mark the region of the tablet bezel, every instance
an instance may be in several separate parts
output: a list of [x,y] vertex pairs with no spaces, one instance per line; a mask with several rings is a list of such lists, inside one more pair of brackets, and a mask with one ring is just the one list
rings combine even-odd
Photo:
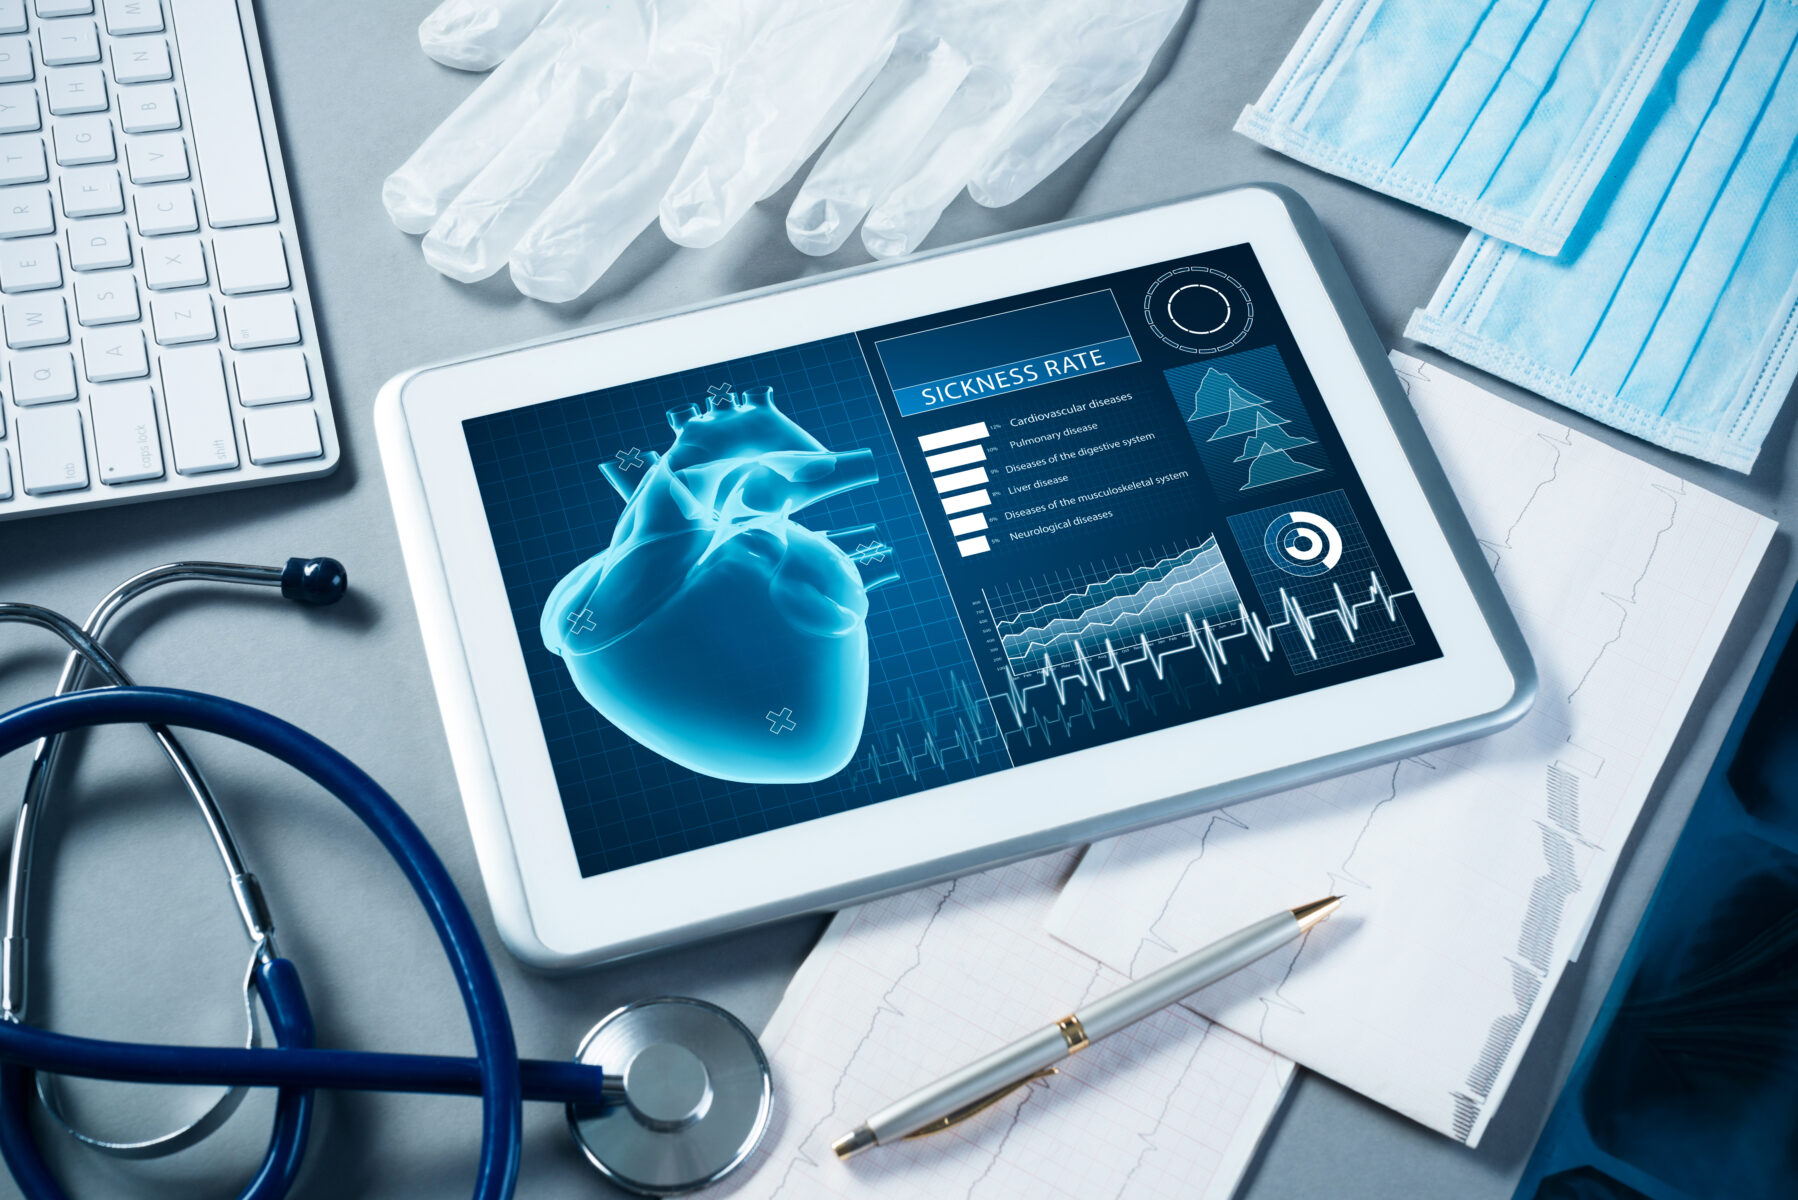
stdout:
[[[1308,210],[1285,190],[1254,186],[1091,221],[1073,222],[739,297],[713,306],[551,340],[413,372],[387,385],[376,418],[422,625],[480,861],[502,935],[513,952],[540,966],[569,966],[623,957],[760,921],[834,907],[976,868],[1116,833],[1497,729],[1523,715],[1534,693],[1529,655],[1360,309]],[[582,879],[465,441],[463,420],[1243,243],[1254,251],[1443,652],[1439,659]],[[1290,730],[1310,731],[1296,753]]]

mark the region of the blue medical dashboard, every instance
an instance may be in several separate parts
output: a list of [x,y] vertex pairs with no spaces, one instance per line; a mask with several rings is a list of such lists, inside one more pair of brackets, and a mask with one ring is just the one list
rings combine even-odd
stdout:
[[465,421],[464,432],[581,872],[587,876],[1436,659],[1441,653],[1251,248],[1246,244]]

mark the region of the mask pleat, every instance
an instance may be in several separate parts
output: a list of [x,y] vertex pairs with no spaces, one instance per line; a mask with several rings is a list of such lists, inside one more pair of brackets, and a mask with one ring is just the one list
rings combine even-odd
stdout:
[[1743,470],[1752,465],[1775,407],[1798,373],[1798,0],[1714,0],[1693,22],[1594,201],[1595,208],[1561,257],[1533,254],[1480,234],[1471,236],[1427,309],[1415,315],[1406,333],[1581,411],[1675,449]]
[[[1765,6],[1741,3],[1730,15],[1747,21],[1722,21],[1706,35],[1700,55],[1676,82],[1673,104],[1642,151],[1641,168],[1630,175],[1643,186],[1622,190],[1607,214],[1606,226],[1623,224],[1631,214],[1648,213],[1647,221],[1628,221],[1640,230],[1622,271],[1617,273],[1597,329],[1568,372],[1583,384],[1608,394],[1620,394],[1639,351],[1645,346],[1691,252],[1712,216],[1777,78],[1778,59],[1768,62],[1768,40],[1755,35],[1765,31]],[[1650,206],[1644,193],[1659,189]]]
[[[1668,414],[1679,408],[1686,419],[1710,417],[1732,398],[1732,391],[1703,384],[1740,378],[1784,293],[1780,280],[1798,281],[1798,182],[1793,179],[1794,156],[1798,154],[1798,66],[1792,48],[1798,37],[1798,10],[1787,10],[1787,37],[1778,80],[1737,160],[1710,222],[1696,243],[1621,392],[1624,400]],[[1709,414],[1690,411],[1689,397],[1710,396]]]
[[1559,252],[1693,13],[1711,0],[1326,0],[1259,101],[1244,111],[1235,128],[1274,148],[1541,253]]
[[[1373,13],[1363,37],[1349,49],[1332,79],[1312,100],[1312,112],[1302,123],[1306,132],[1340,146],[1343,151],[1376,167],[1396,162],[1489,15],[1476,6],[1459,4],[1420,4],[1388,1]],[[1422,60],[1404,53],[1403,46],[1432,46],[1432,54]]]
[[1389,165],[1416,179],[1435,181],[1445,172],[1540,20],[1548,0],[1499,0],[1488,9],[1467,45],[1463,48]]
[[1618,62],[1625,61],[1634,32],[1631,22],[1620,19],[1616,2],[1587,3],[1550,3],[1537,32],[1523,47],[1488,111],[1475,126],[1473,144],[1500,147],[1497,154],[1482,155],[1445,173],[1442,183],[1486,203],[1526,211],[1560,203],[1566,198],[1560,161],[1570,153],[1569,132],[1604,119],[1600,99],[1613,84]]

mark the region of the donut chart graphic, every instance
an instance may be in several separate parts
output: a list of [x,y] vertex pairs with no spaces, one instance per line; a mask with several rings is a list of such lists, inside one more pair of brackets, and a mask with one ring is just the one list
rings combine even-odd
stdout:
[[1276,517],[1267,527],[1264,544],[1268,558],[1273,564],[1291,575],[1308,578],[1326,574],[1341,562],[1344,548],[1342,536],[1335,525],[1325,517],[1309,511],[1295,510]]

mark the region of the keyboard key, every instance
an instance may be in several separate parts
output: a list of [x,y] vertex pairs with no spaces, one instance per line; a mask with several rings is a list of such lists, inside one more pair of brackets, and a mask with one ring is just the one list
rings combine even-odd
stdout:
[[244,350],[299,343],[300,336],[295,305],[291,296],[275,295],[232,300],[226,306],[226,322],[230,343],[234,349]]
[[165,28],[160,0],[104,0],[105,25],[109,33],[116,36],[123,36],[159,32]]
[[125,132],[134,134],[177,129],[181,127],[181,115],[174,87],[170,85],[148,85],[124,90],[119,97],[120,123]]
[[117,214],[124,212],[124,199],[118,171],[111,167],[89,167],[63,171],[60,179],[64,216],[72,218]]
[[144,246],[144,260],[145,280],[149,288],[156,291],[161,291],[206,284],[208,278],[201,241],[194,237],[160,239]]
[[21,413],[16,420],[23,486],[26,494],[39,495],[87,488],[89,482],[80,410],[77,405]]
[[48,72],[46,80],[46,101],[51,114],[61,116],[76,114],[105,112],[110,105],[104,74],[99,66],[79,66]]
[[35,66],[29,38],[21,36],[0,37],[0,83],[14,83],[27,82],[35,78]]
[[112,125],[106,115],[63,118],[54,123],[52,132],[58,164],[66,167],[115,162],[116,154]]
[[121,219],[108,220],[91,220],[72,224],[67,231],[71,268],[76,272],[99,270],[129,266],[132,262],[132,254],[127,223]]
[[289,289],[290,283],[282,237],[279,229],[247,229],[214,235],[213,241],[214,259],[221,291],[229,295]]
[[7,451],[0,449],[0,501],[9,500],[13,497],[13,489],[10,462],[10,457]]
[[237,468],[239,461],[219,351],[209,347],[188,347],[166,350],[160,356],[161,374],[176,472],[186,475]]
[[126,146],[131,181],[139,185],[188,179],[190,175],[185,140],[178,134],[155,134],[128,139]]
[[189,122],[200,163],[200,177],[209,223],[218,228],[274,222],[277,215],[236,0],[182,0],[179,36]]
[[197,231],[198,227],[197,213],[192,189],[186,186],[173,185],[139,189],[133,193],[139,234],[148,237]]
[[93,0],[36,0],[36,13],[41,18],[49,18],[80,15],[88,15],[93,13]]
[[67,350],[40,350],[14,355],[12,363],[13,399],[20,407],[71,400],[78,396],[72,356]]
[[29,85],[15,84],[0,86],[0,134],[30,132],[41,129],[41,118],[36,88]]
[[24,183],[45,182],[48,178],[47,161],[43,139],[37,135],[24,134],[0,137],[0,185],[7,186]]
[[163,457],[151,387],[146,383],[129,383],[94,389],[90,397],[98,472],[102,484],[113,485],[160,478],[164,475]]
[[112,48],[114,79],[120,84],[166,81],[173,77],[171,58],[167,42],[162,39],[133,39],[125,42],[113,42]]
[[307,363],[303,351],[295,349],[240,355],[234,359],[233,368],[236,375],[239,403],[248,407],[310,399],[311,393]]
[[317,419],[309,405],[252,412],[245,416],[245,429],[251,461],[259,465],[271,464],[319,457],[323,452]]
[[0,192],[0,239],[37,236],[54,232],[54,222],[49,189],[41,187],[16,187]]
[[210,293],[191,291],[183,294],[152,297],[151,310],[154,335],[158,344],[165,346],[216,340],[217,335],[214,313]]
[[54,238],[0,242],[0,291],[11,294],[61,287],[62,279],[59,247]]
[[42,59],[46,66],[60,66],[98,62],[101,56],[96,23],[91,20],[58,20],[39,22],[38,29]]
[[0,33],[24,33],[27,28],[24,0],[0,0]]
[[6,339],[8,346],[14,349],[25,349],[68,343],[69,331],[65,303],[59,294],[46,296],[8,299],[3,306]]
[[135,278],[129,271],[115,271],[78,276],[75,281],[75,297],[77,317],[80,326],[89,327],[137,321],[141,314]]
[[98,383],[147,377],[149,373],[146,346],[141,328],[133,327],[87,334],[81,338],[86,377],[90,382]]

